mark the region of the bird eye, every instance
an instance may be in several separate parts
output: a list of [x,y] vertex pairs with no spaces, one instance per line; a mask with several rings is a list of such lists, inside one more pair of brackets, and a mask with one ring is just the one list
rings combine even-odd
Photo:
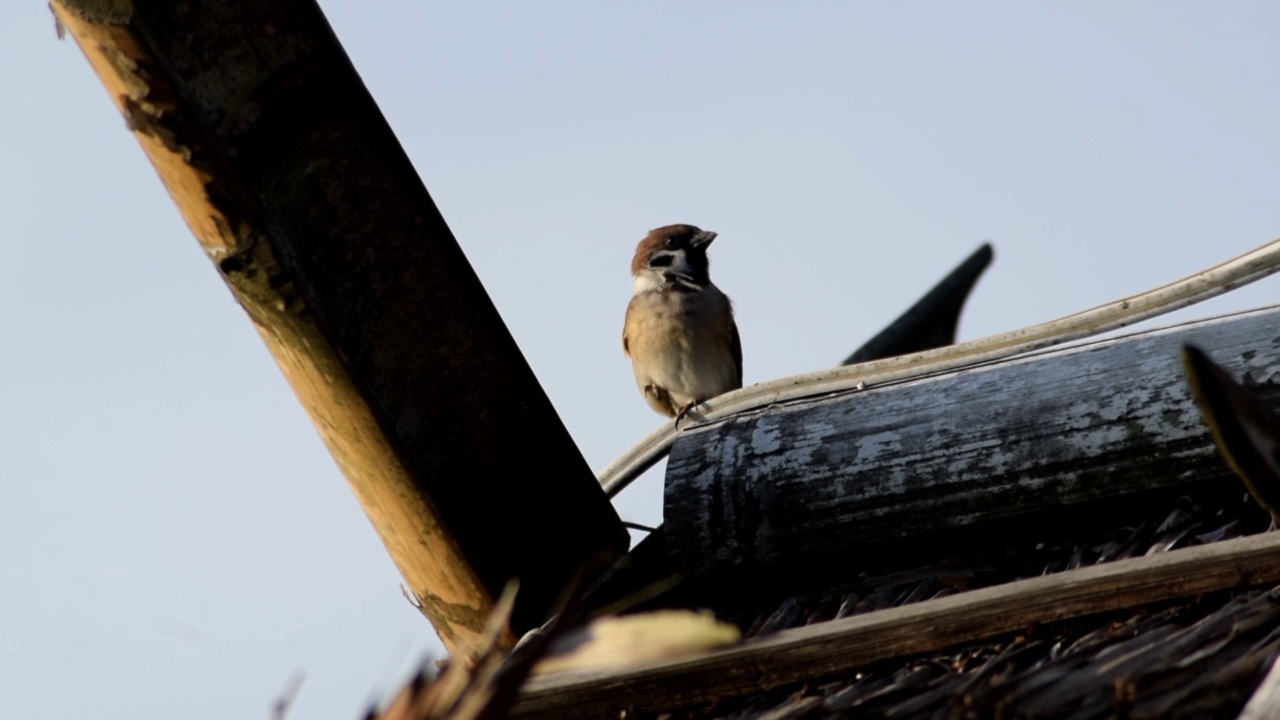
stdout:
[[665,243],[665,247],[670,248],[674,248],[678,245],[678,241],[676,236],[667,236]]

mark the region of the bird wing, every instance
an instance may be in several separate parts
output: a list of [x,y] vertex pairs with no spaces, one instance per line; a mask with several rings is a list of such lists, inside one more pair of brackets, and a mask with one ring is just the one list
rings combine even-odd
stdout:
[[673,403],[667,390],[654,384],[650,384],[644,389],[642,389],[643,396],[647,404],[657,412],[668,417],[675,417],[679,408]]
[[622,335],[622,342],[624,353],[627,357],[630,357],[629,345],[629,341],[627,333],[627,329],[629,325],[630,315],[634,301],[634,297],[628,304],[625,316],[624,317],[624,325]]

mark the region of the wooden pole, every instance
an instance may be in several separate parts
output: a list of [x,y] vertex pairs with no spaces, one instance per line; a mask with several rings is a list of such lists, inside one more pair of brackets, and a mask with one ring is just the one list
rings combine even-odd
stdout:
[[313,0],[53,0],[55,16],[79,45],[156,169],[196,238],[256,327],[307,411],[417,599],[450,651],[472,649],[504,584],[514,576],[522,584],[512,629],[520,631],[539,623],[561,587],[582,564],[625,551],[625,531],[383,117]]
[[785,404],[690,429],[678,438],[668,462],[665,507],[666,546],[674,571],[690,576],[737,566],[778,563],[790,566],[815,557],[855,556],[860,549],[935,532],[1220,479],[1224,487],[1243,493],[1244,489],[1217,454],[1190,394],[1180,360],[1181,343],[1196,342],[1233,374],[1273,399],[1280,389],[1280,308],[1272,308],[968,368],[924,379]]

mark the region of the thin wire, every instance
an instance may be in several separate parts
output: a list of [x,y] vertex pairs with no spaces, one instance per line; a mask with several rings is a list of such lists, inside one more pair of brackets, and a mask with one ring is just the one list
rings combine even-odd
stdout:
[[[1108,332],[1206,300],[1280,271],[1280,238],[1235,258],[1166,285],[1035,326],[931,350],[783,378],[753,385],[721,396],[699,406],[698,418],[705,421],[685,428],[696,427],[778,403],[915,378],[997,360]],[[665,423],[607,466],[598,477],[607,495],[612,498],[667,454],[678,435],[671,423]]]

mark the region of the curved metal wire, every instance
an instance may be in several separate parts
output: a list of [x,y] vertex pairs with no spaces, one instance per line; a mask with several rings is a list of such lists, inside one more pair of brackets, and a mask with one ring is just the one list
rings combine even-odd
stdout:
[[[698,407],[699,426],[773,404],[910,379],[997,360],[1104,333],[1195,304],[1280,271],[1280,238],[1228,261],[1157,288],[1038,325],[926,351],[847,366],[837,367],[755,384],[712,399]],[[666,455],[674,443],[678,431],[668,422],[618,457],[597,476],[609,497],[616,495]]]

